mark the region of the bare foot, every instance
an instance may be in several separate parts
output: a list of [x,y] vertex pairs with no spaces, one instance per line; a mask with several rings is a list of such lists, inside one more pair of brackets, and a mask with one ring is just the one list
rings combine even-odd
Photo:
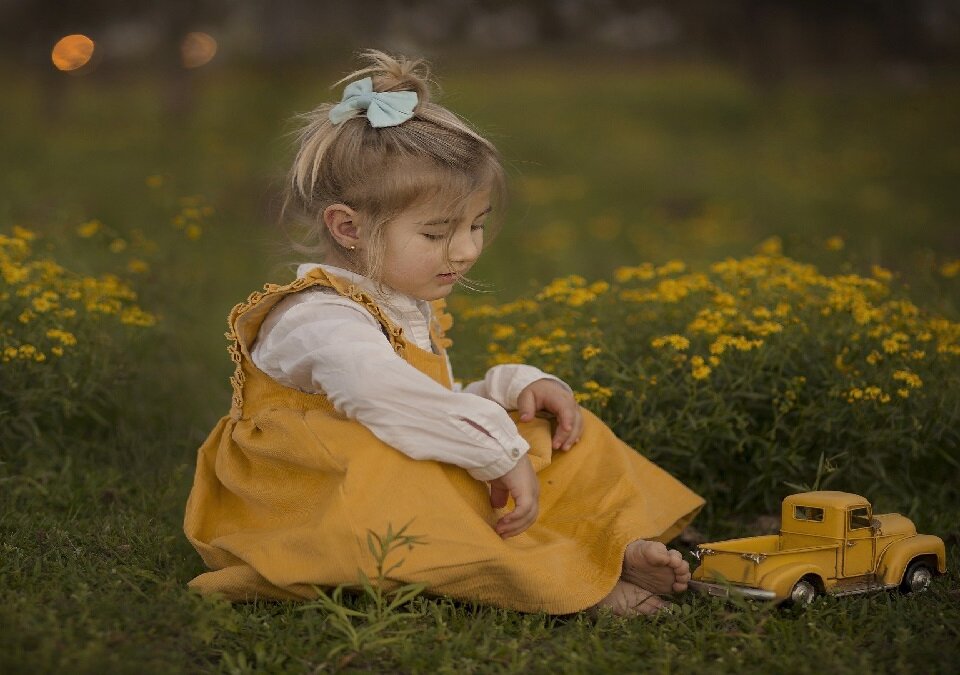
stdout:
[[629,617],[643,615],[651,616],[671,607],[671,603],[664,601],[654,594],[629,582],[621,580],[617,582],[613,591],[590,610],[594,615],[599,608],[608,608],[614,615]]
[[691,576],[689,565],[683,558],[679,551],[669,550],[660,542],[643,540],[638,540],[630,543],[625,551],[621,579],[652,593],[661,594],[685,591]]

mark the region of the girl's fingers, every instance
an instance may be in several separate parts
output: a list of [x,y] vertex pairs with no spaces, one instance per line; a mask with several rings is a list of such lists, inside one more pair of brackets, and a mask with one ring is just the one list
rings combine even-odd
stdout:
[[554,449],[559,448],[565,450],[569,450],[580,437],[582,432],[582,416],[580,412],[579,406],[575,404],[565,409],[561,414],[554,442]]
[[537,502],[533,500],[524,500],[517,504],[516,508],[509,514],[500,519],[497,524],[496,529],[499,535],[504,538],[508,538],[524,532],[536,520],[537,508]]
[[506,505],[508,496],[508,490],[495,486],[491,486],[490,499],[490,503],[493,508],[501,508]]
[[575,410],[575,419],[573,427],[568,436],[566,441],[562,447],[563,450],[569,450],[578,442],[582,434],[583,425],[582,416],[578,405]]
[[529,389],[524,389],[519,396],[517,402],[517,407],[521,421],[529,421],[533,419],[536,411],[536,402],[534,394]]
[[571,405],[556,405],[554,411],[557,417],[557,428],[553,440],[553,449],[559,449],[564,446],[571,437],[575,421]]

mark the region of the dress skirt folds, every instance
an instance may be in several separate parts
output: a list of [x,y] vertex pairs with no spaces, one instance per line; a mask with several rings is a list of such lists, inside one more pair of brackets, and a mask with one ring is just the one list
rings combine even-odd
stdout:
[[[381,534],[407,526],[406,534],[419,535],[423,543],[393,552],[387,564],[404,560],[391,574],[390,584],[423,583],[429,592],[523,611],[562,614],[587,609],[609,594],[618,579],[626,544],[637,539],[671,540],[697,512],[704,500],[621,441],[597,418],[585,409],[582,439],[570,451],[552,451],[550,420],[539,418],[516,425],[530,445],[530,457],[540,482],[540,510],[537,522],[519,536],[501,540],[492,527],[504,513],[489,506],[489,488],[457,466],[428,460],[414,460],[376,438],[366,427],[338,413],[323,394],[309,394],[283,386],[255,368],[248,350],[266,313],[286,295],[314,286],[327,286],[363,305],[377,320],[399,356],[446,387],[450,386],[444,354],[433,354],[408,343],[367,294],[318,268],[287,286],[268,285],[231,311],[229,351],[236,365],[231,413],[220,421],[199,450],[195,479],[186,510],[184,531],[210,569],[189,583],[202,593],[218,593],[235,600],[258,598],[305,599],[316,597],[315,587],[359,584],[360,572],[376,578],[376,562],[367,545],[368,532]],[[433,321],[434,343],[444,345],[439,321]]]

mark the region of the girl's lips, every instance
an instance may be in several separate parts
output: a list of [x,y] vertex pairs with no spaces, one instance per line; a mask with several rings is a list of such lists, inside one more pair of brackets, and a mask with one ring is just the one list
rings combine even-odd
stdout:
[[457,273],[443,273],[437,275],[436,274],[437,278],[444,282],[452,283],[456,281],[459,276]]

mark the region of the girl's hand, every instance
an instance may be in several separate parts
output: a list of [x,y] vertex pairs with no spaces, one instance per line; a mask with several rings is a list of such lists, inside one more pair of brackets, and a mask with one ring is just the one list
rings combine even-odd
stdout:
[[497,533],[503,538],[512,537],[523,532],[535,522],[538,514],[539,482],[528,456],[524,455],[512,469],[502,476],[489,482],[491,488],[490,503],[495,508],[501,508],[506,505],[508,496],[512,496],[515,503],[514,510],[500,519],[495,526]]
[[531,421],[538,410],[544,410],[557,416],[557,427],[553,437],[552,449],[569,450],[581,437],[583,425],[582,413],[579,406],[570,390],[555,380],[549,379],[541,379],[535,381],[523,389],[518,397],[518,409],[521,421]]

